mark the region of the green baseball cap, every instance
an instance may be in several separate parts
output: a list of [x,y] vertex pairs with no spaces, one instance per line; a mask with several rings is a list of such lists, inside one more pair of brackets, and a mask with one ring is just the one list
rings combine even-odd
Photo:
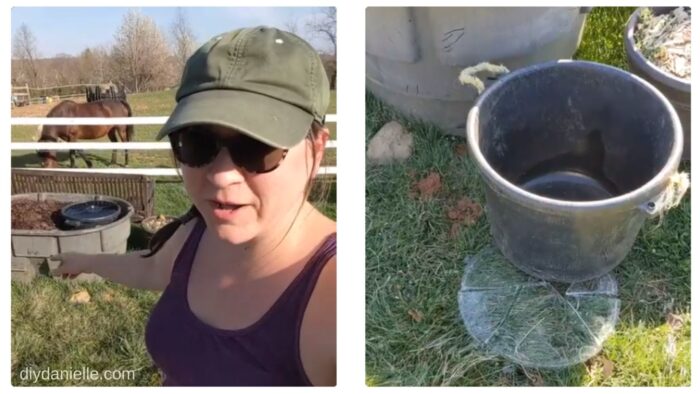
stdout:
[[195,124],[206,123],[232,128],[272,146],[280,148],[291,148],[306,136],[313,120],[323,123],[330,97],[329,83],[321,60],[317,52],[306,42],[294,34],[273,28],[261,26],[236,30],[214,37],[196,51],[187,61],[176,97],[177,105],[156,138],[158,140],[183,127]]

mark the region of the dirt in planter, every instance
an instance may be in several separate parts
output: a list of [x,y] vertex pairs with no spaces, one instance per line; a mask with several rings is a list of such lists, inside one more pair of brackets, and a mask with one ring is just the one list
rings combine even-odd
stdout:
[[12,201],[11,209],[12,229],[33,230],[58,230],[61,223],[61,218],[60,209],[69,204],[51,200],[43,201],[39,201],[20,199]]

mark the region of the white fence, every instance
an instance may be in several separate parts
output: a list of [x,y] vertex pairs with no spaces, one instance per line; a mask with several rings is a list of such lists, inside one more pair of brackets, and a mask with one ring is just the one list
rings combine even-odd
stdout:
[[[80,150],[171,150],[169,142],[61,142],[57,143],[41,142],[11,142],[11,150],[53,150],[57,151]],[[114,125],[118,124],[149,125],[162,125],[168,120],[167,116],[154,117],[80,118],[55,118],[33,117],[11,118],[10,125]],[[118,174],[137,174],[153,176],[177,176],[176,168],[57,168],[53,169],[35,168],[35,170],[48,171],[65,171]],[[333,175],[337,173],[336,166],[320,168],[319,175]],[[326,116],[326,122],[336,123],[336,114]],[[337,142],[333,140],[327,143],[326,148],[333,149],[337,148]]]

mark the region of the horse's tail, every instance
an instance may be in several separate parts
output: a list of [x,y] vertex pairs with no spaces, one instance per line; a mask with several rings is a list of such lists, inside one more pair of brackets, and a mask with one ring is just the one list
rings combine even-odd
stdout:
[[[127,138],[127,142],[133,140],[134,130],[134,126],[133,124],[129,124],[126,128]],[[127,111],[128,117],[132,117],[133,113],[131,108],[127,101],[123,100],[120,100],[122,103],[127,109]]]

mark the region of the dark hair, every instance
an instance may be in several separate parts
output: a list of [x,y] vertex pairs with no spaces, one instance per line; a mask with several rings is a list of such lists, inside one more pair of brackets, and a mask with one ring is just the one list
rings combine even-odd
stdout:
[[[193,204],[186,213],[160,229],[153,235],[149,243],[149,252],[141,257],[147,258],[155,255],[172,236],[180,226],[185,224],[191,220],[197,218],[201,219],[201,214]],[[310,177],[307,181],[304,192],[304,199],[297,213],[297,215],[313,190],[319,201],[325,201],[328,193],[328,184],[324,182],[315,183],[313,178]],[[314,121],[311,126],[309,133],[307,135],[306,139],[312,141],[319,135],[325,126],[319,122]],[[316,156],[316,148],[312,142],[312,154],[315,159]],[[316,184],[320,185],[319,190],[313,188]]]

